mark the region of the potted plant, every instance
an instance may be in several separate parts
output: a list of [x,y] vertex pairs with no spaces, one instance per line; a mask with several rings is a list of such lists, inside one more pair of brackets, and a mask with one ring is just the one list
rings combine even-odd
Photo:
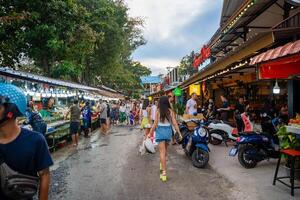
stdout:
[[185,110],[185,106],[179,103],[177,103],[173,105],[173,110],[176,114],[177,115],[182,116],[184,114]]
[[[287,132],[287,131],[285,126],[281,126],[283,127],[280,127],[278,132],[277,133],[279,140],[280,149],[293,149],[300,150],[300,140],[296,138],[296,135],[292,133]],[[295,177],[296,179],[300,179],[300,160],[298,157],[295,161]],[[289,176],[290,173],[291,161],[292,160],[287,157],[286,158],[286,162],[285,167]]]

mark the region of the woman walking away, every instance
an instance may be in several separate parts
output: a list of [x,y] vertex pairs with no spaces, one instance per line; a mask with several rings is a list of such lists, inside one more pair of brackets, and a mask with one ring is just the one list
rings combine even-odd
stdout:
[[167,96],[162,96],[159,100],[158,109],[157,109],[155,118],[154,123],[150,131],[150,136],[156,129],[156,134],[155,139],[158,144],[159,144],[160,160],[160,178],[163,182],[167,181],[166,162],[167,152],[167,148],[172,137],[172,125],[173,125],[176,131],[181,135],[178,125],[176,121],[174,112],[172,110]]
[[151,109],[150,104],[148,99],[145,99],[143,102],[141,113],[142,120],[141,127],[141,128],[145,130],[144,136],[145,140],[148,136],[151,126]]

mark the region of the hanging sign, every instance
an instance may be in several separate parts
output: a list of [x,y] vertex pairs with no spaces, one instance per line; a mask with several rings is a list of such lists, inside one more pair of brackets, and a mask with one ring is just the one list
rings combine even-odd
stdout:
[[189,86],[189,95],[192,95],[192,93],[195,93],[199,96],[201,93],[200,84],[193,84]]
[[198,68],[199,64],[200,65],[207,59],[211,56],[211,49],[205,45],[201,48],[199,56],[194,58],[193,65],[194,68]]
[[178,97],[179,96],[183,95],[182,94],[182,89],[178,87],[177,88],[173,90],[173,94]]

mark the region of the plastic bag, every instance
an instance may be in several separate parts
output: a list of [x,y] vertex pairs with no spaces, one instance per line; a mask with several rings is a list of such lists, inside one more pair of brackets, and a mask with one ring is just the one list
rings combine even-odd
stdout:
[[150,138],[147,138],[144,142],[145,149],[150,153],[155,153],[156,151],[155,152],[155,147]]

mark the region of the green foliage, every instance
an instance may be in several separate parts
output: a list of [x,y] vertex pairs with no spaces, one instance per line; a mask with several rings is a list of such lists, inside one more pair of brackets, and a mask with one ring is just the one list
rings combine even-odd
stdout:
[[176,114],[182,116],[184,114],[185,110],[185,106],[179,103],[177,103],[173,105],[173,109]]
[[287,132],[285,126],[281,126],[283,127],[280,127],[278,132],[277,133],[278,139],[279,137],[280,144],[280,148],[283,149],[300,149],[300,141],[298,140],[297,139],[295,134]]
[[0,36],[1,40],[0,45],[0,64],[12,67],[19,65],[23,65],[30,60],[34,61],[34,65],[42,70],[44,75],[75,81],[91,85],[103,84],[118,89],[122,89],[126,91],[132,90],[139,86],[139,77],[143,75],[150,75],[151,71],[137,62],[132,61],[131,56],[134,50],[140,46],[146,43],[141,30],[143,23],[142,19],[129,17],[127,13],[128,9],[123,0],[55,0],[43,1],[29,0],[25,1],[17,0],[12,1],[8,0],[4,0],[0,2]]
[[194,74],[195,73],[197,73],[197,69],[196,69],[192,66],[194,57],[194,52],[191,52],[190,54],[183,57],[180,62],[179,69],[179,76],[187,75],[190,76]]

